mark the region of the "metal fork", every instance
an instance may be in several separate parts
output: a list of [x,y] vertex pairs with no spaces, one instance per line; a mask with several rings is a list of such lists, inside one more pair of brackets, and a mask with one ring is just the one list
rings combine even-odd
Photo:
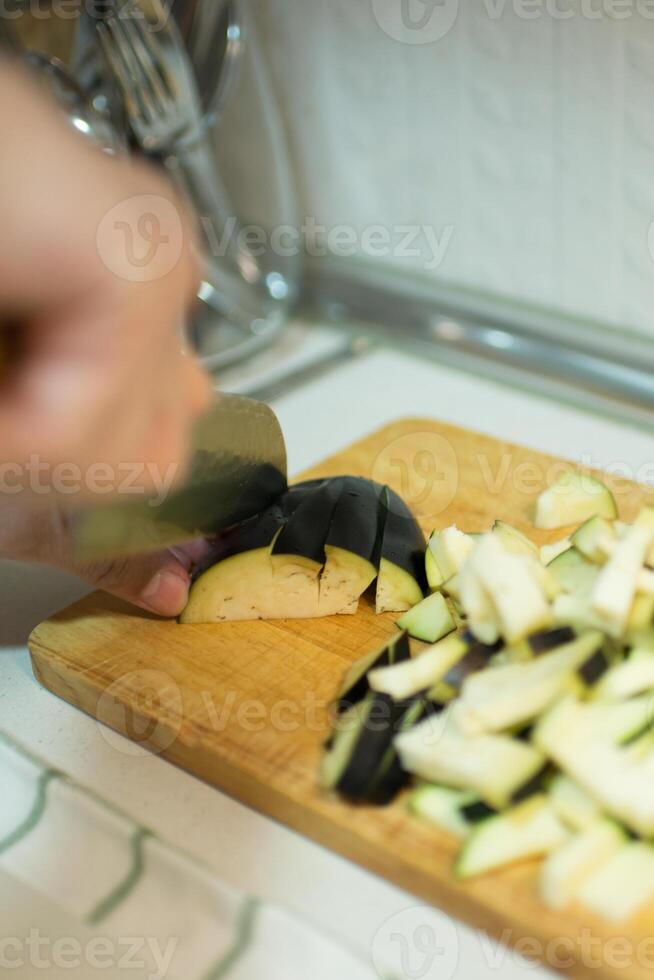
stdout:
[[169,21],[155,32],[152,24],[138,5],[132,0],[122,5],[114,1],[97,25],[99,38],[105,58],[122,93],[131,127],[137,140],[145,151],[154,155],[163,155],[176,149],[182,144],[200,136],[203,126],[203,117],[190,64],[180,38],[175,36],[173,23]]
[[[261,346],[261,323],[268,319],[272,306],[264,279],[238,236],[225,232],[235,218],[235,211],[221,181],[216,154],[207,130],[193,71],[185,46],[171,17],[155,33],[134,0],[122,4],[109,0],[108,9],[96,24],[106,62],[122,93],[130,126],[138,143],[147,154],[157,158],[181,186],[198,213],[206,240],[206,274],[202,294],[208,304],[248,336],[253,347]],[[218,262],[212,252],[212,240],[229,240],[224,254]]]

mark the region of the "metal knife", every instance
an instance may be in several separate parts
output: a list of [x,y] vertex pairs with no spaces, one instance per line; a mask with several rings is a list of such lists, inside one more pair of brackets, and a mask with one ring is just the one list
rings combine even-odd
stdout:
[[287,487],[287,459],[284,438],[277,418],[267,405],[236,395],[218,395],[212,409],[195,427],[192,460],[187,478],[169,494],[114,502],[87,509],[74,517],[73,526],[77,555],[81,561],[118,557],[166,548],[200,537],[209,536],[258,513],[275,500]]

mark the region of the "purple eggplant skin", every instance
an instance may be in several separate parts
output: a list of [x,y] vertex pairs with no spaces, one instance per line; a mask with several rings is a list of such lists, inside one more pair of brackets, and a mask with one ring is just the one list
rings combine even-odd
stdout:
[[363,478],[347,476],[343,478],[342,492],[334,511],[325,544],[337,548],[350,552],[370,562],[378,569],[381,550],[381,537],[383,529],[381,499],[384,490],[383,486]]
[[426,578],[424,557],[426,548],[426,539],[415,517],[401,497],[390,488],[385,486],[380,500],[383,516],[383,532],[381,538],[381,558],[409,573],[416,580],[424,595],[428,589]]
[[[411,657],[408,633],[402,632],[395,637],[379,651],[376,657],[368,656],[353,664],[346,678],[345,684],[334,705],[335,713],[340,715],[367,696],[370,690],[368,675],[373,669],[389,666],[407,660]],[[362,664],[361,674],[348,681],[358,662]]]
[[333,515],[343,490],[343,482],[342,477],[323,481],[319,486],[305,491],[303,497],[286,522],[273,547],[272,553],[276,555],[298,555],[322,565],[326,562],[325,545]]
[[569,627],[565,626],[544,630],[533,634],[526,639],[532,652],[536,655],[544,654],[560,646],[573,641],[576,637],[575,632]]
[[211,550],[192,572],[192,583],[203,574],[216,564],[236,555],[268,546],[298,508],[307,494],[322,486],[326,480],[312,480],[288,488],[278,499],[265,510],[243,522],[226,529],[216,536],[209,539]]

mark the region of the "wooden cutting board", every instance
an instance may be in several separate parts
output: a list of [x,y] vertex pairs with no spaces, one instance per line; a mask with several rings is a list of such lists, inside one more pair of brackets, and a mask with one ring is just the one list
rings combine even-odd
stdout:
[[[580,910],[551,913],[537,900],[537,865],[527,864],[465,884],[451,877],[456,841],[407,816],[403,799],[384,809],[347,805],[317,788],[315,775],[328,725],[328,706],[348,665],[394,633],[393,616],[376,617],[367,602],[356,616],[316,620],[187,626],[155,620],[103,594],[95,594],[38,627],[29,640],[35,677],[52,692],[240,800],[463,919],[495,935],[548,966],[583,976],[628,980],[649,978],[654,957],[654,942],[638,950],[638,944],[654,934],[654,908],[617,929]],[[415,419],[392,424],[324,462],[304,476],[360,475],[391,484],[413,508],[426,532],[455,522],[464,530],[481,531],[498,518],[514,523],[541,544],[562,537],[562,532],[535,532],[529,520],[535,498],[565,464],[550,457],[434,421]],[[613,481],[622,519],[630,520],[652,492],[621,479]]]

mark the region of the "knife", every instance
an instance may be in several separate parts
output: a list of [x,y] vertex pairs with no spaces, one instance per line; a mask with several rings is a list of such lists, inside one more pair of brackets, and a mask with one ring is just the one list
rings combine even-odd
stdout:
[[211,536],[228,527],[255,515],[272,503],[287,488],[287,459],[284,438],[277,418],[267,405],[240,396],[220,394],[209,413],[196,424],[193,435],[193,452],[188,474],[183,483],[168,494],[114,502],[86,509],[74,517],[73,524],[76,556],[82,561],[114,558],[163,549],[200,537]]

